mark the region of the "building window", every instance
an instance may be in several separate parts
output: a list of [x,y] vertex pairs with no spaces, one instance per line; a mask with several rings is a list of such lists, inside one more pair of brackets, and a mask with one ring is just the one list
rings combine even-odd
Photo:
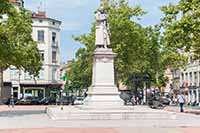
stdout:
[[189,81],[188,78],[188,73],[185,73],[184,80],[184,86],[187,87],[189,82],[187,81]]
[[44,53],[45,53],[44,50],[40,50],[40,54],[42,59],[43,62],[45,58]]
[[52,42],[55,43],[56,43],[56,33],[54,32],[52,32]]
[[53,20],[52,25],[55,25],[55,22]]
[[38,42],[44,42],[44,30],[38,30]]
[[[198,81],[198,83],[199,81],[198,86],[200,86],[200,80]],[[200,79],[200,71],[198,77],[199,75],[199,79]]]
[[181,77],[182,75],[182,81],[184,81],[184,74],[182,72]]
[[54,67],[52,70],[52,80],[56,80],[56,69]]
[[42,21],[44,20],[39,20],[40,23],[44,22]]
[[192,86],[193,79],[192,78],[192,72],[190,72],[190,86]]
[[27,80],[31,80],[32,78],[32,76],[27,72],[25,72],[24,75],[24,79]]
[[198,79],[197,72],[194,72],[194,84],[196,87],[198,80],[197,82]]
[[13,69],[10,69],[10,74],[11,80],[17,80],[18,78],[18,73],[16,69],[15,68],[11,68]]
[[188,73],[185,73],[185,81],[188,81]]
[[39,73],[39,75],[38,79],[40,80],[44,80],[45,78],[44,69],[42,68]]
[[57,63],[56,58],[56,51],[52,51],[52,63]]
[[192,63],[193,61],[193,60],[192,56],[189,56],[188,63]]

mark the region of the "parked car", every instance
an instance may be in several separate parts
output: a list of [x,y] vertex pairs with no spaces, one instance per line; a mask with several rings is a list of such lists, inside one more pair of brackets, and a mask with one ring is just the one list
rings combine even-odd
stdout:
[[[10,103],[11,98],[8,98],[10,99],[6,99],[8,100],[4,102],[5,105],[9,105]],[[12,99],[14,100],[14,104],[16,104],[17,100],[17,98]]]
[[56,103],[56,99],[52,97],[46,97],[44,98],[39,101],[39,104],[44,105],[51,105]]
[[74,105],[75,98],[72,94],[72,96],[62,96],[59,101],[59,104],[62,105],[70,105],[68,104]]
[[170,98],[164,97],[161,98],[161,103],[165,105],[170,105],[171,101]]
[[38,97],[28,96],[28,97],[21,99],[15,103],[17,104],[15,105],[38,105],[39,103],[39,98]]
[[125,91],[120,93],[120,98],[124,101],[124,105],[132,104],[132,96],[130,92],[129,91]]
[[74,103],[76,105],[82,105],[85,97],[76,97]]
[[160,93],[156,93],[150,97],[148,101],[148,103],[149,107],[153,108],[157,108],[155,109],[159,108],[162,109],[163,108],[167,105],[170,105],[171,101],[170,98],[169,98],[165,96],[161,96]]

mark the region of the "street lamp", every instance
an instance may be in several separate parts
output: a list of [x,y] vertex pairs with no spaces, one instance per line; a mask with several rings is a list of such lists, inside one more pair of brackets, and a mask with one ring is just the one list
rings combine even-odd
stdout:
[[133,84],[135,85],[135,91],[137,94],[137,88],[138,84],[141,79],[140,80],[139,76],[135,75],[132,77]]
[[[136,97],[135,101],[136,99],[136,103],[137,105],[137,102],[141,103],[140,102],[140,101],[138,96],[138,86],[141,80],[142,80],[141,77],[142,76],[137,75],[133,75],[132,79],[134,86],[135,84],[135,89],[134,93]],[[138,100],[139,100],[138,102],[137,100]],[[137,99],[137,98],[138,98],[139,99]]]
[[148,73],[146,73],[143,78],[144,84],[144,95],[145,93],[144,99],[144,103],[148,104],[147,103],[148,100],[147,97],[148,99],[147,94],[147,83],[150,82],[150,77]]
[[[21,70],[19,69],[17,73],[18,73],[18,86],[19,84],[18,89],[18,95],[17,99],[20,99],[21,97],[21,88],[20,84],[21,74]],[[13,96],[13,91],[12,94]]]

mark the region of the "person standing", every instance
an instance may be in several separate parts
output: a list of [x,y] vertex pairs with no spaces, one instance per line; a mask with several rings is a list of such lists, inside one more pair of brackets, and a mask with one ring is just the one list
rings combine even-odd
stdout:
[[185,97],[183,93],[184,92],[180,92],[180,93],[181,94],[177,95],[177,99],[180,107],[180,112],[184,112],[183,106],[184,106],[185,101]]
[[8,104],[9,108],[11,106],[13,109],[14,107],[14,98],[12,94],[11,96],[8,100],[9,103]]

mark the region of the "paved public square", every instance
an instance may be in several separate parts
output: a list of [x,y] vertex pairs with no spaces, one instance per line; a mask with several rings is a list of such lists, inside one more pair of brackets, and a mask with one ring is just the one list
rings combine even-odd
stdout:
[[200,133],[200,117],[199,115],[180,113],[177,112],[177,120],[116,120],[105,120],[107,121],[99,120],[86,120],[88,121],[82,120],[52,120],[46,115],[45,110],[46,106],[18,106],[14,108],[9,108],[6,106],[0,106],[0,133],[30,133],[34,132],[41,133],[62,133],[66,132],[73,133],[112,133],[133,133],[131,132],[138,133]]
[[39,129],[14,129],[4,130],[0,130],[0,133],[199,133],[200,129],[200,128],[43,128]]

